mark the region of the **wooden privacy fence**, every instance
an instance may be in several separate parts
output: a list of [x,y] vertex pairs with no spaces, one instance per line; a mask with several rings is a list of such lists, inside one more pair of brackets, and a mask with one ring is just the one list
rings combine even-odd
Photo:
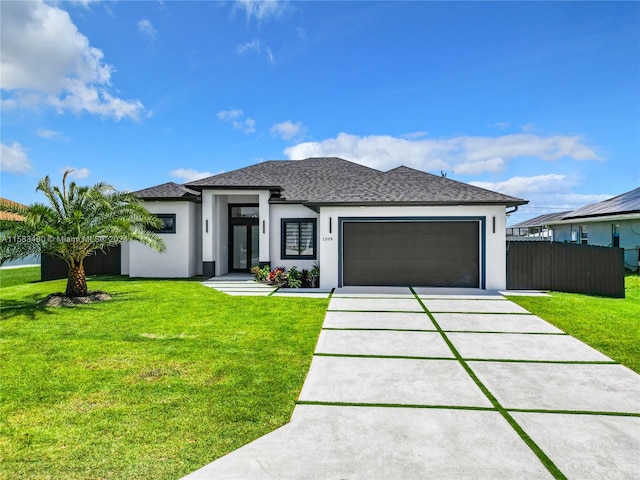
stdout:
[[507,289],[523,289],[548,290],[576,293],[581,293],[620,298],[624,298],[624,249],[557,242],[531,242],[507,241]]
[[[84,263],[85,275],[92,275],[115,274],[121,274],[121,246],[116,246],[104,251],[98,250],[91,255],[85,258]],[[68,274],[68,265],[60,258],[47,255],[42,255],[41,262],[41,280],[44,281],[67,278]]]

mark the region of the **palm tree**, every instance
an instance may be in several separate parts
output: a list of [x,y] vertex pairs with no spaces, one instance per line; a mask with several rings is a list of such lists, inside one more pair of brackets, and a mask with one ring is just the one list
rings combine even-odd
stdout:
[[166,248],[163,239],[148,229],[161,227],[161,221],[145,209],[141,200],[133,193],[116,191],[112,186],[102,182],[91,186],[79,186],[73,181],[67,188],[66,181],[71,170],[66,170],[62,180],[62,189],[52,185],[48,175],[39,181],[36,191],[41,191],[48,200],[48,204],[35,203],[27,207],[5,203],[0,206],[1,211],[9,212],[23,217],[22,221],[0,220],[0,258],[2,262],[23,257],[35,253],[52,255],[62,259],[68,264],[68,278],[65,295],[72,297],[86,296],[88,292],[83,263],[84,259],[95,252],[128,241],[138,241],[162,253]]

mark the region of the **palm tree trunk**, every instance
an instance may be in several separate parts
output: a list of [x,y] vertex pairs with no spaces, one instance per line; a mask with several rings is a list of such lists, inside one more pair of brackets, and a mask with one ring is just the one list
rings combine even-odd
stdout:
[[68,278],[66,290],[66,296],[72,297],[87,296],[88,292],[85,273],[82,262],[74,265],[69,265]]

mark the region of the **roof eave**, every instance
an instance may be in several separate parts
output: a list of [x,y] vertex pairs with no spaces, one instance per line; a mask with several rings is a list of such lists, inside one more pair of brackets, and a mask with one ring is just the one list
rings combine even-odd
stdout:
[[144,201],[159,201],[163,202],[180,201],[188,201],[196,203],[201,203],[201,197],[190,196],[188,197],[138,197]]
[[510,207],[522,205],[529,203],[528,199],[518,201],[364,201],[342,202],[333,201],[329,202],[307,201],[293,201],[290,203],[302,203],[306,206],[313,207],[344,206],[461,206],[484,205],[503,205],[506,207]]
[[610,213],[603,213],[603,214],[566,217],[558,220],[547,222],[550,224],[567,224],[588,221],[598,221],[632,219],[640,218],[640,210],[633,210],[635,211]]

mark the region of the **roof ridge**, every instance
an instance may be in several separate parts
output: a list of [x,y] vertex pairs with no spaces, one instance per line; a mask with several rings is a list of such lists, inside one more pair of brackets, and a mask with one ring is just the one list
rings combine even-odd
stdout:
[[[469,203],[517,205],[528,203],[524,200],[403,165],[394,168],[386,172],[338,157],[310,157],[302,160],[270,160],[183,184],[183,190],[192,187],[198,190],[231,188],[280,190],[280,200],[308,204],[401,203],[428,204],[465,204]],[[172,194],[181,198],[184,191],[166,185],[162,188],[145,192],[148,197],[157,195],[168,199]]]

